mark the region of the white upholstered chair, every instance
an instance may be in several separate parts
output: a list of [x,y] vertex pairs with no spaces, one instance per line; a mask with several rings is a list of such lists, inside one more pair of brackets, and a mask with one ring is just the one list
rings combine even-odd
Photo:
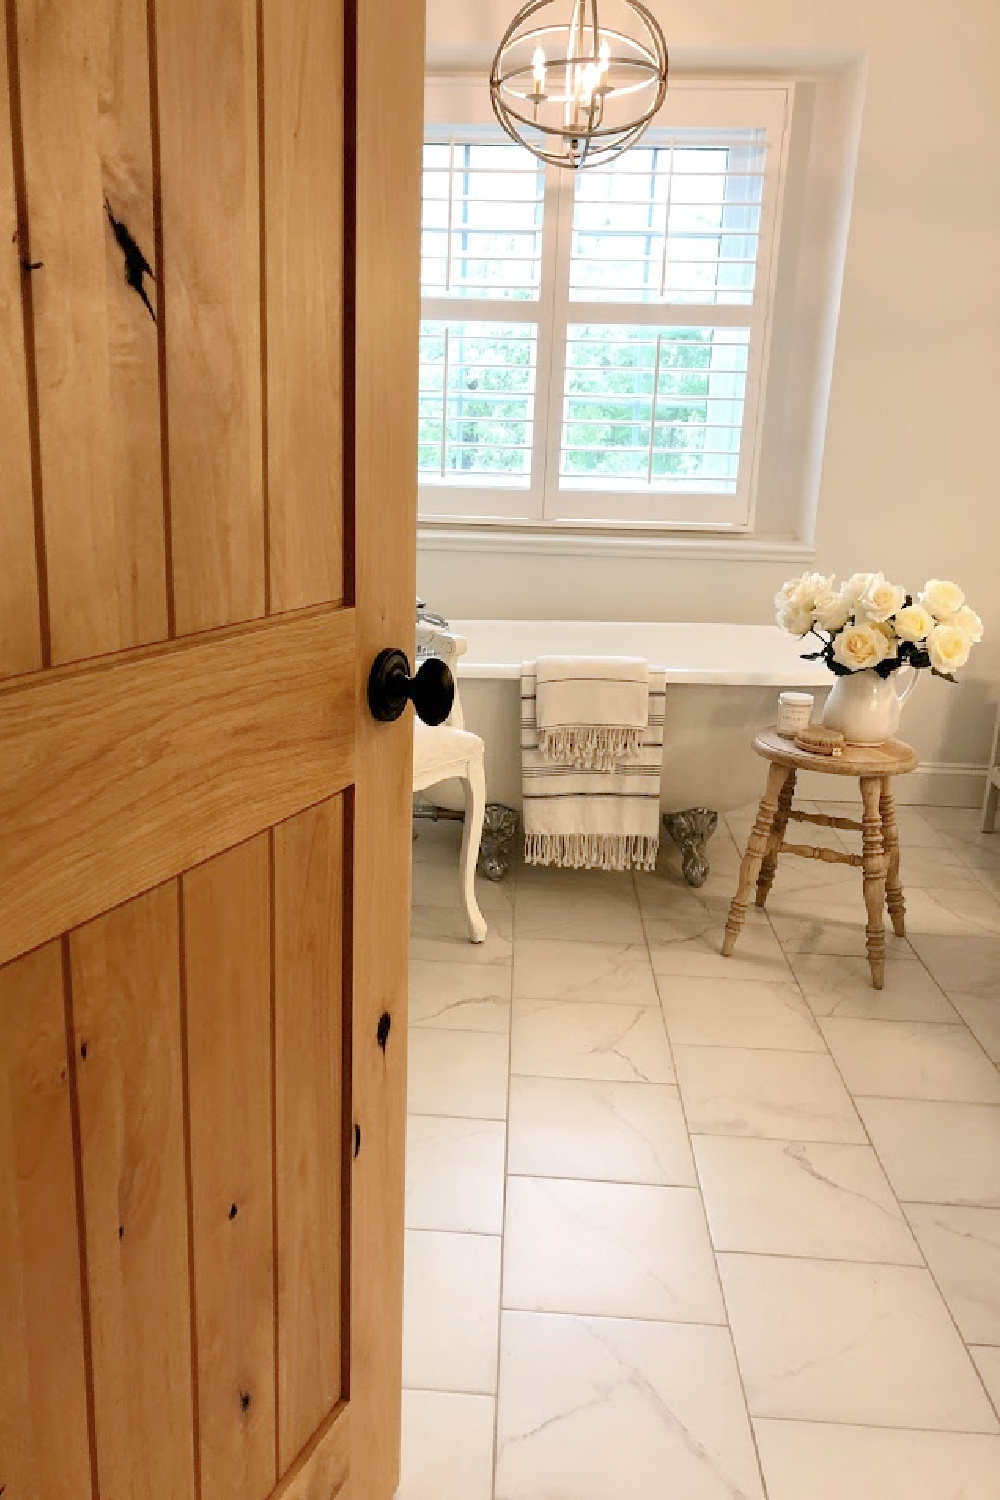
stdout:
[[[465,814],[459,873],[460,895],[472,943],[483,943],[487,934],[487,925],[476,900],[475,879],[486,805],[483,740],[465,729],[457,683],[457,661],[467,648],[466,640],[451,631],[419,621],[417,631],[417,654],[440,656],[450,667],[456,683],[454,704],[448,720],[440,726],[431,727],[418,720],[414,721],[414,762],[413,789],[416,793],[453,779],[461,783]],[[445,793],[441,799],[443,806],[449,803]]]

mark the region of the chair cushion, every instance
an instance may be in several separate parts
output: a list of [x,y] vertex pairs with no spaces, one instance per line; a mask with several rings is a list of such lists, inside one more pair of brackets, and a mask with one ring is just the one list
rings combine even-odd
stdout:
[[424,786],[433,784],[435,770],[440,769],[443,777],[457,774],[456,768],[475,759],[483,757],[484,749],[482,738],[470,732],[445,725],[434,727],[428,726],[417,720],[414,725],[414,783]]

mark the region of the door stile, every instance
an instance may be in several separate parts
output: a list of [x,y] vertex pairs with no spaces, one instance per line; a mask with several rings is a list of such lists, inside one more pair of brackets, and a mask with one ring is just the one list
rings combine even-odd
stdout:
[[357,7],[355,107],[346,113],[356,124],[347,159],[354,162],[354,305],[349,317],[356,327],[353,354],[354,424],[354,554],[358,638],[356,696],[356,841],[354,923],[354,1057],[355,1119],[363,1133],[353,1172],[352,1233],[352,1493],[360,1500],[390,1500],[398,1481],[402,1375],[402,1313],[408,937],[412,792],[412,726],[409,716],[392,725],[375,724],[366,705],[367,672],[379,650],[397,644],[411,654],[415,635],[417,421],[420,207],[423,100],[424,5],[394,3],[390,19],[377,0],[359,0]]

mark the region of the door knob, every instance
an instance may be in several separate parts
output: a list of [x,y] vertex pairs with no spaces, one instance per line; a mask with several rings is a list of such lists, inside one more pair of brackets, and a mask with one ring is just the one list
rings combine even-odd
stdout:
[[380,722],[392,722],[400,717],[408,700],[412,701],[416,713],[423,722],[432,726],[440,725],[449,715],[453,706],[455,691],[454,679],[446,663],[438,658],[428,657],[411,678],[408,658],[399,648],[387,648],[379,653],[372,666],[368,682],[368,702],[373,717]]

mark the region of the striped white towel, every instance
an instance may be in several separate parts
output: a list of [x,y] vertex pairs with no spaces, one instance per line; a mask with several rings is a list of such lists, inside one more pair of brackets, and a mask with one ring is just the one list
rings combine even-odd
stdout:
[[539,749],[545,759],[587,770],[611,771],[622,759],[637,759],[648,722],[648,664],[642,659],[609,656],[599,657],[548,656],[537,659],[537,718]]
[[538,684],[536,663],[522,665],[521,690],[521,738],[525,863],[615,870],[654,869],[659,845],[659,816],[664,724],[665,676],[663,669],[647,669],[648,715],[636,760],[621,760],[611,771],[593,771],[554,762],[541,754],[536,712]]

